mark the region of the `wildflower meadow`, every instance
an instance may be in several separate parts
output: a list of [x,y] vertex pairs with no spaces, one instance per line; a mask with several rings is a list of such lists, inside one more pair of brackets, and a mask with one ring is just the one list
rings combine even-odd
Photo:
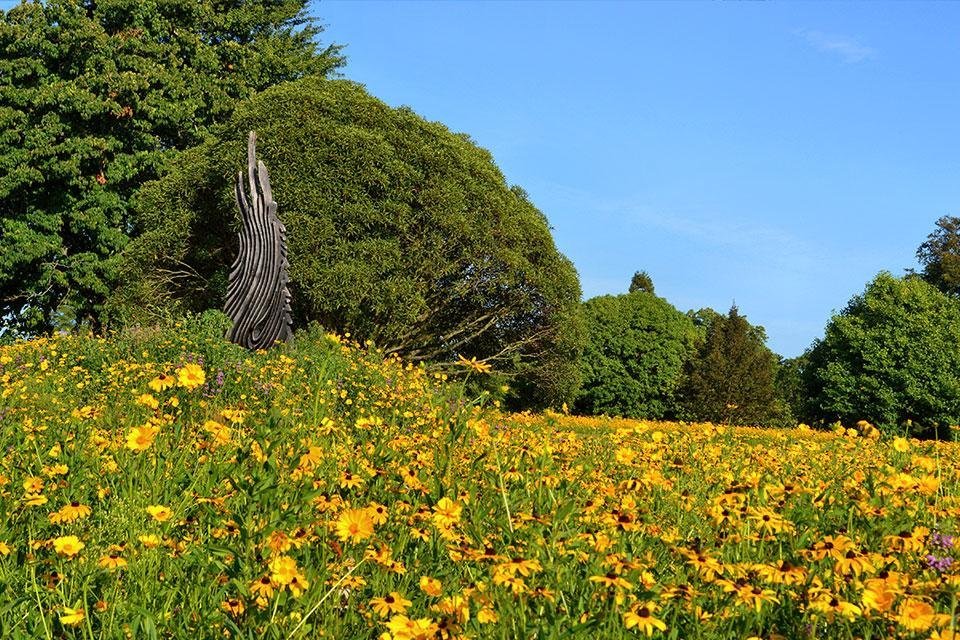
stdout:
[[574,417],[555,412],[509,415],[469,392],[471,377],[487,375],[482,363],[464,360],[457,371],[429,371],[314,330],[282,348],[253,354],[184,325],[108,338],[58,336],[0,347],[0,507],[0,635],[5,638],[366,638],[386,640],[441,638],[954,638],[960,577],[956,533],[959,461],[955,444],[884,438],[866,422],[829,432]]

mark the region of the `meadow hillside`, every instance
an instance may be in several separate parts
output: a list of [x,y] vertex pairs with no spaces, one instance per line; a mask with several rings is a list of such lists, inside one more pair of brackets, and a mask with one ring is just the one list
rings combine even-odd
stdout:
[[292,344],[255,355],[222,341],[217,328],[192,319],[178,325],[102,338],[65,335],[0,346],[0,636],[6,638],[525,638],[953,638],[960,574],[954,561],[960,458],[955,444],[882,437],[867,423],[827,432],[573,417],[556,413],[507,415],[466,392],[487,367],[465,359],[451,376],[368,351],[318,331],[302,332]]

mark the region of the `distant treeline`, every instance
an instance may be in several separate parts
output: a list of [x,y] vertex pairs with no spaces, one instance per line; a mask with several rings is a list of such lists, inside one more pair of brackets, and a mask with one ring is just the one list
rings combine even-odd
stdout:
[[654,294],[649,276],[641,272],[633,280],[645,283],[620,296],[602,296],[585,302],[589,341],[583,357],[584,380],[575,409],[585,413],[604,413],[642,418],[663,418],[780,426],[802,422],[824,426],[839,423],[850,428],[866,422],[887,433],[951,439],[951,427],[960,422],[960,217],[943,217],[916,253],[921,267],[899,278],[883,271],[826,324],[825,334],[798,358],[781,359],[766,348],[764,328],[750,325],[734,306],[725,317],[711,309],[682,313]]

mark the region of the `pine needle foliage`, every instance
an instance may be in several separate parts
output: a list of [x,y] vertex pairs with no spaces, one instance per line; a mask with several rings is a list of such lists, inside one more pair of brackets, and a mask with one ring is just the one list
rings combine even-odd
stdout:
[[765,335],[762,329],[751,325],[734,304],[726,316],[718,315],[707,326],[706,334],[696,356],[688,365],[689,373],[683,390],[685,410],[689,417],[705,421],[750,425],[768,424],[775,418],[777,410],[776,394],[774,386],[777,358],[765,345]]

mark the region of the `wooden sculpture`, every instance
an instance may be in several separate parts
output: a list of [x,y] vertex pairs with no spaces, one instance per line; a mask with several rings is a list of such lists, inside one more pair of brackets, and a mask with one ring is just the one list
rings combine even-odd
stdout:
[[256,159],[256,133],[251,131],[248,140],[248,163],[249,199],[244,192],[243,172],[239,171],[235,191],[236,201],[241,213],[243,228],[239,235],[240,249],[229,275],[227,296],[224,310],[233,323],[227,337],[231,341],[252,350],[268,348],[278,341],[288,341],[292,335],[292,323],[288,282],[288,268],[285,227],[276,215],[277,205],[273,198],[267,170],[263,162]]

